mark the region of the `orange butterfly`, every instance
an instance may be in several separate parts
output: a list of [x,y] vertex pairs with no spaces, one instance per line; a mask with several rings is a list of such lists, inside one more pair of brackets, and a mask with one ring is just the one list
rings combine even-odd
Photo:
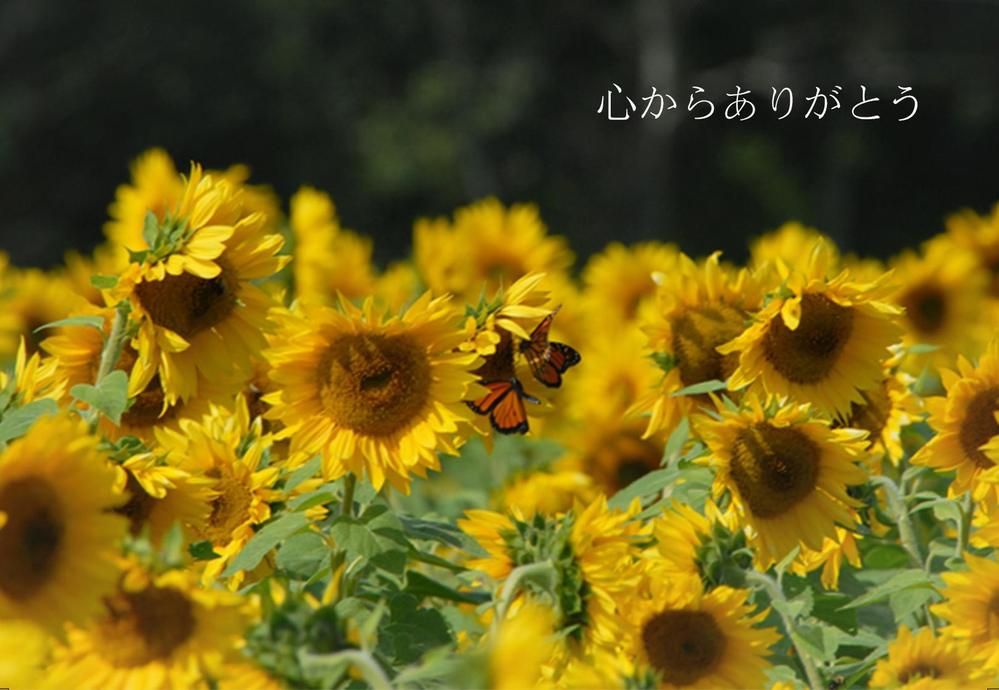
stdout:
[[515,376],[508,379],[488,382],[483,384],[490,392],[474,402],[465,402],[469,407],[479,415],[488,415],[492,426],[495,430],[503,434],[526,433],[529,429],[526,411],[523,401],[526,400],[535,404],[540,404],[539,400],[527,394],[523,389],[522,385]]
[[536,379],[547,387],[556,388],[562,384],[562,374],[569,368],[581,362],[581,356],[575,349],[563,343],[548,341],[548,335],[553,319],[559,310],[559,306],[536,326],[529,339],[520,343],[520,350],[524,355]]

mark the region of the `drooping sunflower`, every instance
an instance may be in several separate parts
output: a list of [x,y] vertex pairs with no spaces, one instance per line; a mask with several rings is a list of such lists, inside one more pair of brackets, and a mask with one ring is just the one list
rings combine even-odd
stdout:
[[267,415],[283,422],[291,439],[291,454],[299,458],[322,452],[324,477],[331,480],[349,472],[361,478],[367,476],[377,490],[387,481],[398,490],[408,492],[411,473],[424,477],[428,469],[439,469],[438,449],[454,454],[467,433],[471,412],[462,401],[478,394],[473,371],[479,361],[477,353],[455,351],[467,336],[456,326],[457,316],[446,297],[434,299],[427,292],[400,316],[387,319],[368,299],[360,310],[342,299],[339,310],[302,305],[301,314],[288,312],[279,316],[280,331],[267,355],[273,367],[269,374],[278,389],[264,397],[275,408]]
[[495,198],[488,198],[455,210],[453,225],[445,219],[418,221],[414,233],[414,254],[416,265],[428,287],[436,294],[450,292],[471,303],[477,299],[481,291],[491,294],[530,273],[555,273],[567,271],[573,261],[573,256],[564,239],[548,235],[537,208],[530,204],[515,204],[506,208]]
[[947,621],[948,625],[944,630],[946,635],[965,642],[969,645],[971,657],[984,667],[994,671],[999,665],[999,563],[992,559],[965,553],[964,559],[969,569],[965,571],[946,572],[942,574],[945,586],[941,593],[943,601],[931,606],[931,612]]
[[605,328],[614,328],[610,324],[635,322],[647,309],[654,308],[657,289],[656,274],[669,274],[677,265],[679,253],[675,246],[654,242],[642,243],[629,247],[617,242],[611,242],[599,253],[591,256],[582,272],[582,281],[587,310],[595,323],[602,323]]
[[57,631],[64,621],[82,621],[98,609],[101,597],[113,588],[118,572],[112,558],[126,527],[125,520],[109,511],[124,500],[114,490],[115,472],[98,448],[98,438],[87,434],[85,424],[66,415],[41,417],[22,438],[14,441],[0,454],[0,583],[0,619],[23,618]]
[[212,677],[218,677],[224,662],[234,655],[247,621],[247,602],[237,595],[215,589],[199,589],[192,571],[171,570],[154,576],[132,566],[115,591],[104,599],[100,613],[84,627],[69,628],[67,645],[56,649],[53,662],[47,670],[46,687],[103,690],[107,688],[142,688],[152,690],[199,687]]
[[888,656],[879,660],[870,681],[870,688],[898,690],[969,690],[984,687],[985,683],[980,670],[968,654],[967,642],[950,637],[937,636],[928,628],[919,629],[914,635],[906,625],[900,625],[895,639],[888,644]]
[[561,617],[555,629],[567,639],[567,649],[584,652],[595,647],[614,649],[618,645],[621,621],[617,606],[620,599],[636,587],[641,576],[635,542],[642,527],[630,519],[641,510],[637,500],[625,511],[609,510],[605,497],[600,496],[587,506],[578,505],[570,512],[554,516],[545,516],[539,513],[528,519],[516,513],[508,515],[484,510],[470,510],[457,525],[488,553],[487,557],[469,560],[468,566],[501,581],[517,566],[551,560],[560,571],[562,587],[559,593]]
[[641,594],[629,598],[623,606],[628,622],[624,638],[625,653],[637,660],[637,666],[653,670],[658,675],[660,688],[686,688],[700,690],[742,689],[763,687],[770,664],[767,658],[770,648],[780,637],[775,629],[756,627],[766,616],[766,610],[754,614],[747,601],[749,593],[723,585],[704,593],[697,579],[649,577]]
[[946,397],[928,397],[924,403],[930,414],[929,423],[937,434],[912,457],[912,463],[925,465],[941,471],[956,471],[956,476],[949,488],[949,495],[957,495],[965,491],[971,491],[977,499],[991,505],[999,501],[999,486],[993,481],[979,481],[985,473],[997,474],[995,468],[999,460],[999,361],[999,340],[994,340],[975,367],[964,357],[958,357],[956,372],[948,369],[941,370],[941,379],[947,393]]
[[988,338],[990,324],[983,318],[987,313],[984,300],[987,287],[987,277],[970,252],[939,240],[926,243],[921,254],[909,250],[890,261],[898,287],[891,300],[905,310],[902,321],[905,330],[902,342],[907,349],[914,345],[937,346],[937,350],[923,354],[909,354],[902,365],[914,374],[919,374],[924,366],[949,366],[957,355],[976,357]]
[[694,418],[695,429],[711,451],[707,462],[717,470],[713,490],[716,501],[728,490],[732,501],[729,510],[737,524],[749,528],[749,536],[756,548],[757,563],[765,570],[800,544],[812,550],[822,550],[825,537],[836,538],[836,524],[849,526],[857,523],[856,501],[847,495],[847,486],[865,483],[868,473],[857,463],[864,453],[866,432],[853,429],[832,429],[827,418],[816,416],[808,405],[781,404],[780,399],[771,398],[764,403],[750,394],[741,410],[722,409],[717,420],[704,415]]
[[[214,495],[209,505],[210,511],[206,519],[191,525],[198,538],[210,542],[217,557],[205,562],[202,581],[205,586],[216,580],[228,564],[255,534],[255,527],[271,517],[270,503],[280,496],[273,487],[281,471],[276,466],[262,467],[262,457],[271,440],[262,430],[262,420],[258,418],[251,422],[245,402],[241,397],[236,400],[236,413],[213,405],[210,415],[199,421],[181,420],[179,431],[160,429],[156,435],[160,447],[167,451],[167,462],[193,475],[212,479]],[[238,572],[228,583],[234,589],[242,582],[243,574]]]
[[763,292],[746,270],[736,272],[720,265],[719,254],[715,253],[699,266],[683,254],[674,272],[662,278],[657,313],[653,320],[645,325],[649,347],[663,371],[660,383],[640,396],[634,407],[634,411],[650,414],[645,435],[671,431],[683,416],[698,408],[703,400],[694,396],[673,396],[682,389],[701,382],[727,379],[736,369],[737,357],[720,354],[717,348],[742,333],[750,313],[759,307]]
[[252,282],[267,278],[279,270],[289,258],[276,255],[283,245],[282,235],[266,233],[264,214],[243,212],[242,193],[223,180],[204,174],[199,165],[192,164],[190,176],[184,181],[184,192],[177,205],[162,219],[156,220],[151,211],[147,218],[152,247],[140,253],[124,271],[109,294],[113,300],[128,299],[132,307],[132,317],[138,324],[138,336],[132,341],[142,368],[156,367],[168,404],[198,395],[199,371],[207,378],[248,378],[252,371],[251,356],[267,345],[264,334],[268,327],[267,312],[274,302],[266,292]]
[[886,274],[876,283],[856,283],[846,269],[828,279],[833,258],[824,242],[820,241],[812,248],[807,265],[790,272],[782,286],[770,296],[770,301],[755,317],[754,323],[738,336],[717,349],[723,355],[738,354],[738,367],[728,380],[729,388],[738,389],[751,384],[767,394],[784,395],[799,403],[808,402],[827,414],[841,416],[848,413],[851,403],[863,404],[862,391],[877,387],[883,380],[883,362],[889,358],[888,348],[902,335],[897,322],[900,310],[886,302],[891,289],[886,282],[890,275]]

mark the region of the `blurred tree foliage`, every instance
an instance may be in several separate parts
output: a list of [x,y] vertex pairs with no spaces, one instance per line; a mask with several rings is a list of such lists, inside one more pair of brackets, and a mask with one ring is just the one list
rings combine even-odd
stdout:
[[[634,0],[614,3],[461,2],[400,0],[378,2],[259,0],[151,3],[102,0],[89,3],[7,0],[0,7],[0,244],[18,263],[52,264],[67,247],[89,248],[98,240],[107,205],[133,157],[149,145],[163,145],[182,164],[193,158],[215,167],[243,161],[285,197],[304,182],[331,191],[346,225],[374,235],[380,261],[403,254],[416,216],[441,213],[483,195],[537,202],[552,231],[565,234],[583,256],[610,240],[676,240],[694,254],[721,247],[738,260],[746,238],[792,217],[819,226],[854,251],[884,255],[935,233],[945,213],[963,206],[987,208],[998,195],[991,160],[999,142],[997,2],[949,0],[847,0],[839,3]],[[613,80],[636,100],[655,87],[674,94],[680,106],[657,120],[606,122],[595,110]],[[685,107],[693,83],[707,88],[720,112],[736,83],[752,90],[758,113],[749,122],[693,121]],[[804,120],[804,96],[835,84],[844,86],[844,108],[821,120]],[[876,123],[854,122],[847,112],[862,83],[881,98],[886,118]],[[899,124],[888,114],[899,84],[912,86],[921,106],[915,120]],[[770,86],[794,88],[795,113],[782,122],[770,111]]]

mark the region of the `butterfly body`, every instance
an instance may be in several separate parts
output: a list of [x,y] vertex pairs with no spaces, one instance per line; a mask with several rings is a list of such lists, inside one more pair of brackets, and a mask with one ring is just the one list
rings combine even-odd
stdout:
[[553,320],[558,308],[544,318],[533,331],[529,339],[520,342],[519,349],[526,359],[535,378],[544,385],[551,388],[561,387],[563,373],[581,361],[581,356],[575,349],[564,343],[549,341],[548,335]]
[[487,382],[483,384],[489,391],[486,395],[475,401],[465,403],[479,415],[487,415],[493,428],[502,434],[526,433],[529,429],[524,400],[540,405],[540,401],[525,392],[519,380],[515,376],[507,379]]

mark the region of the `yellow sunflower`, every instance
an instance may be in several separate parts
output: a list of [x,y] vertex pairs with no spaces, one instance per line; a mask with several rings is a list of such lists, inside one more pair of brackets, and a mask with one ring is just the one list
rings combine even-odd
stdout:
[[[206,585],[214,582],[255,533],[255,527],[271,517],[270,503],[280,495],[273,487],[280,474],[279,467],[261,467],[261,460],[270,443],[270,437],[263,434],[261,419],[251,422],[245,401],[238,398],[235,413],[214,405],[210,414],[200,421],[181,420],[179,432],[161,428],[156,435],[160,447],[167,451],[167,462],[195,476],[207,477],[213,480],[214,496],[209,505],[210,512],[206,519],[192,525],[197,538],[210,542],[218,557],[205,562],[202,582]],[[243,573],[238,573],[228,583],[235,589],[243,581]]]
[[977,258],[979,264],[988,274],[991,280],[988,291],[991,298],[999,300],[999,203],[996,203],[988,215],[982,216],[969,209],[951,215],[946,222],[947,236],[957,247],[970,252]]
[[950,365],[957,355],[977,356],[988,337],[990,324],[983,318],[989,312],[984,308],[987,277],[977,264],[972,254],[941,241],[931,241],[925,245],[922,255],[908,251],[890,261],[899,287],[891,299],[905,310],[902,322],[905,330],[902,344],[907,348],[918,344],[935,346],[940,349],[925,354],[911,353],[903,363],[906,369],[917,375],[926,364],[937,367]]
[[926,398],[925,405],[930,414],[929,422],[937,434],[912,457],[912,463],[924,465],[943,471],[956,471],[956,477],[949,489],[949,495],[957,495],[965,491],[972,491],[976,499],[994,505],[999,499],[999,488],[994,481],[980,481],[985,473],[997,474],[995,468],[999,458],[999,345],[999,340],[993,340],[976,367],[962,357],[957,358],[957,372],[947,369],[941,370],[941,378],[947,392],[946,397]]
[[88,435],[84,424],[65,415],[41,417],[22,438],[12,442],[0,456],[0,576],[0,618],[23,618],[57,631],[64,621],[81,621],[98,609],[101,597],[113,588],[118,572],[112,558],[126,527],[125,520],[109,511],[124,500],[114,491],[115,473],[104,455],[98,451],[98,438]]
[[531,472],[517,476],[502,489],[496,502],[505,510],[518,512],[529,517],[536,513],[551,515],[568,511],[576,502],[588,503],[596,496],[596,490],[590,477],[583,473],[570,470],[548,472]]
[[12,371],[0,370],[0,420],[6,414],[24,405],[43,399],[57,401],[64,398],[67,388],[66,382],[59,374],[56,361],[51,358],[42,358],[38,351],[29,357],[23,338],[18,348]]
[[967,642],[948,637],[938,637],[928,628],[921,628],[914,635],[906,625],[900,625],[895,639],[889,644],[887,657],[879,660],[870,681],[870,688],[898,690],[975,690],[984,687],[980,671],[967,654]]
[[236,661],[225,664],[217,681],[217,690],[282,690],[286,687],[285,683],[274,677],[260,666],[248,661]]
[[865,483],[868,473],[856,462],[864,453],[866,432],[853,429],[831,429],[829,420],[814,415],[808,405],[781,404],[779,399],[769,399],[765,407],[756,396],[747,396],[747,407],[738,411],[723,410],[718,420],[701,415],[694,420],[695,428],[710,450],[709,463],[716,471],[713,493],[717,501],[726,490],[731,493],[732,504],[729,510],[738,524],[749,528],[759,567],[765,570],[800,544],[814,550],[822,550],[825,537],[836,538],[836,524],[848,526],[858,523],[857,502],[847,495],[847,486]]
[[73,310],[86,305],[86,300],[76,293],[68,279],[60,273],[49,273],[33,268],[27,269],[9,268],[0,272],[0,310],[4,315],[0,320],[0,362],[15,353],[20,339],[24,337],[29,355],[37,351],[41,339],[48,335],[46,331],[34,332],[40,326],[66,318]]
[[192,165],[190,177],[185,181],[184,192],[177,206],[158,222],[149,215],[153,246],[127,267],[109,294],[112,299],[129,299],[133,318],[140,326],[133,344],[143,370],[156,367],[168,404],[198,395],[199,371],[206,377],[247,378],[252,373],[251,356],[267,345],[263,334],[268,327],[267,312],[274,301],[253,282],[274,275],[289,258],[276,256],[284,241],[281,235],[264,233],[265,216],[260,213],[244,214],[241,194],[223,181],[204,174],[199,166]]
[[825,537],[821,548],[817,550],[803,548],[798,556],[791,565],[790,571],[802,576],[821,567],[822,571],[820,578],[823,586],[828,590],[837,590],[842,564],[845,559],[852,567],[859,568],[862,562],[855,534],[841,527],[837,527],[835,537]]
[[553,630],[556,622],[554,613],[551,608],[531,602],[527,602],[505,618],[500,624],[490,646],[488,666],[489,666],[489,690],[521,690],[537,687],[543,678],[543,666],[550,660],[555,648]]
[[376,277],[373,289],[373,295],[377,301],[391,312],[397,312],[404,309],[420,295],[420,282],[414,266],[409,261],[399,261],[391,264]]
[[604,328],[614,328],[610,324],[633,322],[648,309],[653,309],[658,285],[654,276],[669,274],[677,266],[679,253],[675,246],[654,242],[642,243],[627,247],[617,242],[611,242],[599,253],[591,256],[582,272],[582,281],[586,303],[593,322],[602,324]]
[[224,662],[233,657],[248,619],[247,604],[240,596],[227,592],[198,588],[192,572],[175,570],[153,575],[134,568],[121,581],[116,591],[104,599],[101,612],[87,626],[69,628],[67,645],[56,649],[53,662],[47,670],[44,687],[55,689],[102,690],[109,688],[142,688],[146,690],[166,690],[199,687],[220,673]]
[[706,381],[727,379],[736,369],[737,356],[723,356],[717,348],[742,333],[750,313],[759,307],[762,293],[752,276],[745,270],[736,272],[723,267],[716,252],[699,266],[683,254],[674,272],[662,278],[657,312],[653,320],[645,325],[649,347],[664,372],[658,385],[645,391],[636,403],[634,411],[650,414],[646,431],[647,436],[660,432],[669,433],[683,416],[698,408],[704,400],[695,396],[673,396],[683,388]]
[[624,639],[625,653],[636,659],[639,666],[650,669],[658,675],[660,688],[685,688],[703,690],[739,689],[763,687],[770,664],[766,658],[781,636],[772,628],[755,627],[766,617],[766,610],[753,614],[748,602],[749,592],[725,586],[717,587],[705,593],[696,579],[650,577],[645,588],[646,596],[632,596],[623,606],[628,623]]
[[534,205],[520,203],[505,208],[496,198],[489,198],[455,210],[453,226],[443,219],[417,222],[414,232],[414,254],[417,267],[426,284],[436,294],[451,293],[473,303],[483,289],[490,294],[528,274],[541,272],[554,273],[567,271],[573,261],[573,256],[563,238],[549,236]]
[[565,636],[568,646],[561,652],[572,650],[584,652],[595,647],[615,648],[619,642],[620,624],[617,602],[636,587],[641,576],[635,541],[642,527],[631,519],[641,510],[637,500],[625,511],[609,510],[605,497],[600,496],[587,506],[580,504],[570,512],[556,516],[535,515],[528,520],[516,512],[508,515],[482,510],[469,510],[457,525],[486,551],[489,556],[470,560],[467,566],[502,582],[516,566],[551,559],[559,570],[561,585],[559,593],[561,616],[555,628]]
[[138,250],[146,246],[142,233],[148,211],[152,212],[158,219],[163,220],[169,211],[174,208],[183,194],[183,184],[173,160],[163,149],[153,148],[142,153],[130,165],[131,183],[120,185],[116,191],[115,198],[108,210],[111,218],[104,226],[104,232],[115,252],[117,263],[123,265],[127,260],[127,249]]
[[432,299],[427,292],[400,316],[386,320],[369,299],[361,310],[342,300],[339,310],[302,305],[301,314],[287,312],[279,315],[280,330],[267,356],[273,366],[270,375],[278,390],[264,397],[275,408],[267,415],[283,422],[286,428],[282,433],[291,437],[291,455],[304,458],[321,451],[325,478],[333,480],[349,472],[360,478],[367,476],[377,490],[387,481],[398,490],[408,492],[411,473],[425,478],[427,469],[439,469],[438,449],[454,454],[466,435],[471,412],[462,401],[480,394],[472,371],[480,361],[476,353],[454,351],[467,336],[453,324],[458,317],[446,298]]
[[769,394],[785,395],[800,403],[811,403],[824,412],[837,416],[848,414],[851,403],[863,404],[862,391],[877,387],[883,380],[882,364],[889,356],[888,348],[902,335],[897,322],[899,310],[885,301],[890,291],[885,282],[889,275],[874,283],[855,283],[846,269],[831,279],[827,278],[833,259],[825,243],[820,241],[812,248],[807,265],[787,275],[785,282],[755,318],[755,322],[740,335],[717,350],[724,355],[739,354],[738,367],[728,380],[729,388],[736,389],[752,384]]
[[970,648],[970,654],[980,665],[994,672],[999,666],[999,563],[992,559],[965,553],[964,558],[969,570],[943,573],[942,577],[946,586],[941,592],[944,601],[931,606],[931,612],[949,622],[944,632],[950,637],[966,642]]
[[[881,385],[861,392],[863,403],[853,402],[847,415],[841,420],[834,420],[834,427],[850,427],[868,431],[868,448],[871,459],[876,462],[886,457],[894,464],[898,464],[904,454],[901,438],[901,428],[921,420],[924,415],[922,400],[911,391],[912,377],[900,371],[894,371],[886,366]],[[871,468],[880,470],[880,464]]]
[[26,690],[42,686],[52,647],[52,640],[42,628],[29,622],[21,620],[2,620],[0,624],[0,677],[6,687],[15,690]]
[[656,541],[652,551],[654,558],[652,562],[665,577],[687,578],[692,577],[700,578],[702,574],[699,559],[701,548],[710,540],[713,529],[711,520],[689,506],[673,501],[662,513],[652,521],[652,533]]
[[803,266],[807,264],[809,255],[817,241],[821,240],[825,242],[830,253],[831,262],[837,266],[839,261],[839,252],[832,240],[814,228],[806,226],[797,221],[789,221],[772,231],[753,240],[750,245],[750,256],[749,265],[754,268],[761,268],[772,266],[780,261],[792,266]]
[[566,454],[557,462],[560,469],[581,472],[591,477],[597,489],[606,495],[611,496],[648,473],[661,467],[665,445],[657,438],[644,438],[644,420],[637,419],[629,420],[611,416],[586,418],[579,428],[566,433]]

